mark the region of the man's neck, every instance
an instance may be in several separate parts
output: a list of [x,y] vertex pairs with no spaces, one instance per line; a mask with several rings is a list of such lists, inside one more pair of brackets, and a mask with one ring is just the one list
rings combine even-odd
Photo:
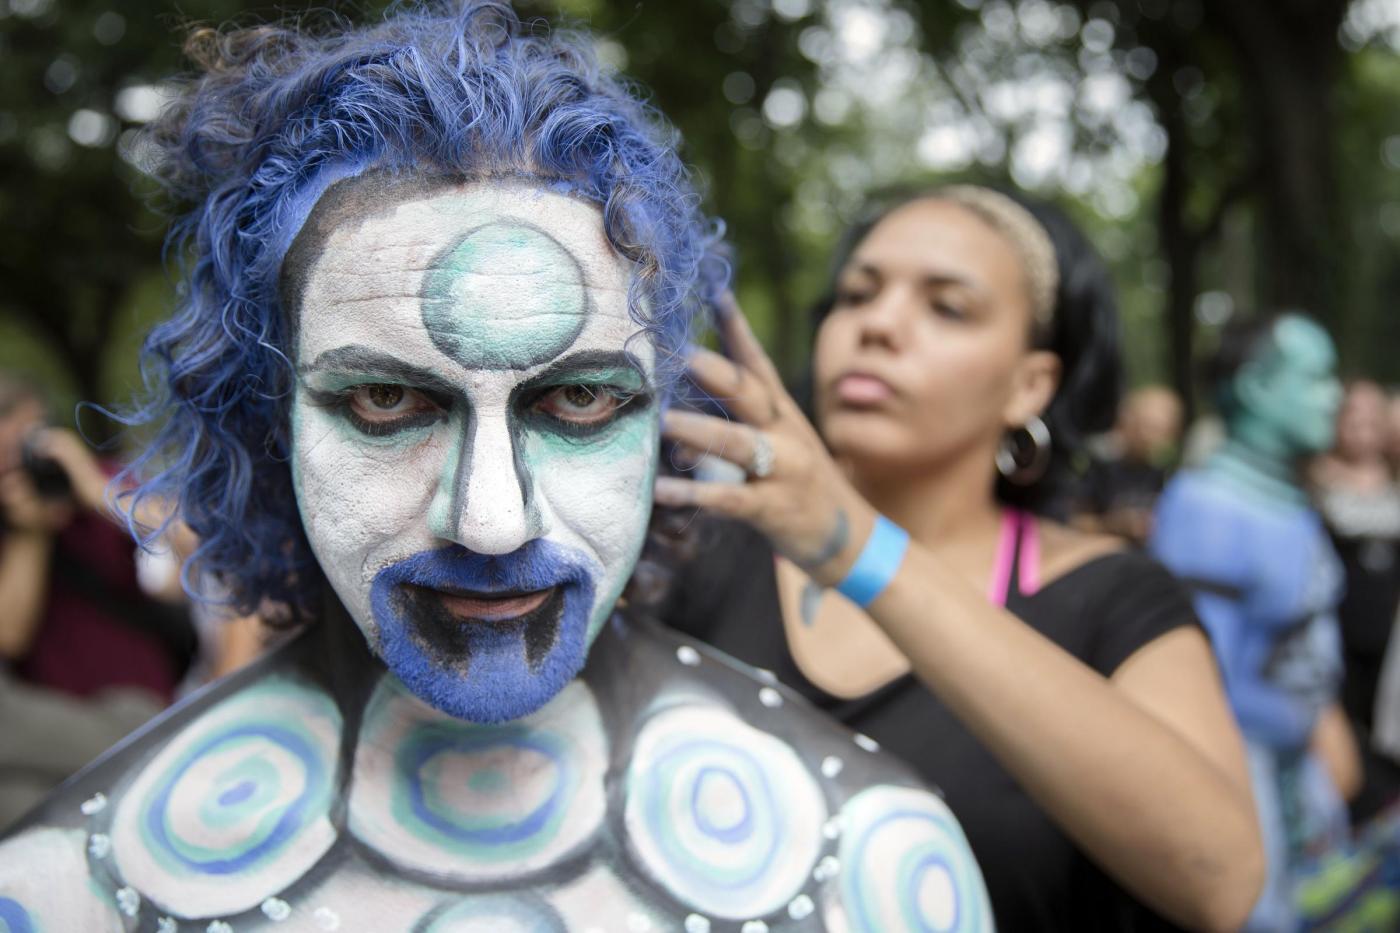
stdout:
[[1208,471],[1263,499],[1291,505],[1305,505],[1309,500],[1302,486],[1296,459],[1278,450],[1277,445],[1252,443],[1248,433],[1241,435],[1232,434],[1207,463]]

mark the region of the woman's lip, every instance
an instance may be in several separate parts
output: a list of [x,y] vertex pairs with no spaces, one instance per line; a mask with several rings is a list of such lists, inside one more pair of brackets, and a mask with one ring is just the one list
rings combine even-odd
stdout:
[[543,590],[497,596],[482,594],[469,595],[438,590],[434,593],[449,612],[460,619],[494,622],[509,621],[526,615],[541,607],[555,590],[551,587]]
[[882,404],[895,396],[892,387],[882,379],[865,373],[849,373],[840,377],[833,386],[837,400],[843,404],[860,407]]

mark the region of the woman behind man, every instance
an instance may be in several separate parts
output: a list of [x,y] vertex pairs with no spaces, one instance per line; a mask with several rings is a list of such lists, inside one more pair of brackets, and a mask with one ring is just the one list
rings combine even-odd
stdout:
[[[727,323],[732,361],[700,349],[692,359],[692,375],[742,423],[672,411],[664,430],[690,457],[711,451],[748,469],[748,482],[734,486],[664,477],[657,484],[658,504],[702,507],[753,526],[719,523],[700,559],[682,569],[668,615],[672,623],[759,667],[768,668],[846,722],[907,759],[944,791],[980,859],[1002,929],[1234,928],[1245,921],[1259,888],[1263,864],[1245,762],[1209,647],[1184,593],[1160,567],[1104,538],[1082,535],[1030,513],[1053,511],[1064,462],[1085,432],[1105,427],[1115,407],[1118,378],[1116,315],[1106,273],[1080,235],[1060,215],[983,188],[956,187],[900,202],[852,235],[821,313],[814,363],[816,431],[809,425],[736,312]],[[824,589],[838,584],[866,608]]]

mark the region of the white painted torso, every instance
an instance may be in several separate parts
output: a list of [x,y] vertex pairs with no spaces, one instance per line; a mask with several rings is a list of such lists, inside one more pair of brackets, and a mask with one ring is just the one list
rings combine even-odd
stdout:
[[0,912],[22,910],[42,930],[325,931],[520,931],[802,930],[894,931],[927,927],[977,931],[993,928],[985,890],[957,823],[938,798],[870,741],[831,722],[761,673],[650,625],[612,626],[601,636],[583,676],[532,717],[498,726],[477,726],[438,714],[382,674],[350,716],[299,666],[310,641],[302,638],[258,669],[203,694],[66,785],[17,835],[0,844]]

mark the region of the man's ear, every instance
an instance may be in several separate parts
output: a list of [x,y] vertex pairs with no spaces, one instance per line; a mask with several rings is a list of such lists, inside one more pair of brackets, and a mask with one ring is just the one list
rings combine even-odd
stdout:
[[1036,350],[1027,353],[1019,363],[1013,377],[1013,390],[1004,413],[1004,420],[1007,427],[1011,428],[1023,426],[1031,417],[1041,415],[1048,407],[1059,385],[1062,369],[1061,359],[1054,353],[1047,350]]

